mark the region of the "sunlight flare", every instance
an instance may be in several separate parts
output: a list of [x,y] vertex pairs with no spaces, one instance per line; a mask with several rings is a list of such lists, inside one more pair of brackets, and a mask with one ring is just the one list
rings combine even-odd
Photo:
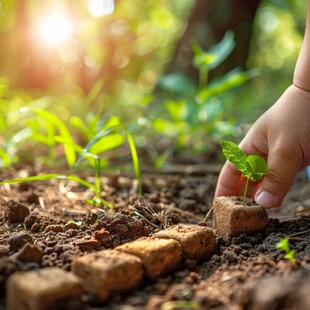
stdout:
[[101,17],[107,15],[112,14],[114,10],[114,0],[89,0],[88,3],[88,9],[91,14],[95,17]]
[[39,21],[37,25],[37,34],[40,40],[45,43],[52,46],[59,45],[63,43],[70,38],[73,34],[73,24],[69,17],[63,13],[55,13],[51,15],[47,16]]

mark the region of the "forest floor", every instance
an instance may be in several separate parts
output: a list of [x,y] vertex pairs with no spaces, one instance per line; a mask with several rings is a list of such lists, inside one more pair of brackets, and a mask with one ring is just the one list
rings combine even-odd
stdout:
[[[152,236],[155,232],[179,223],[189,223],[212,226],[212,215],[206,224],[203,220],[212,206],[214,191],[220,167],[216,165],[199,165],[197,166],[176,166],[159,174],[150,170],[143,173],[143,196],[139,197],[136,193],[137,184],[128,176],[114,174],[102,178],[103,190],[103,198],[114,205],[114,209],[101,209],[92,207],[85,202],[93,194],[83,187],[72,182],[55,180],[50,181],[0,186],[0,309],[5,309],[5,287],[8,276],[20,270],[29,270],[54,266],[70,271],[72,259],[96,251],[112,248],[143,236]],[[269,224],[263,232],[252,235],[242,235],[228,243],[218,237],[216,250],[210,259],[197,264],[193,261],[186,261],[180,269],[152,282],[145,281],[139,288],[125,294],[116,294],[105,303],[85,298],[81,309],[224,309],[310,309],[310,195],[310,184],[302,171],[297,177],[281,208],[269,211]],[[296,249],[295,264],[285,258],[283,253],[276,249],[276,245],[282,237],[290,237],[291,248]],[[15,171],[1,171],[1,180],[16,177],[31,175],[38,173],[31,168]],[[44,254],[27,261],[28,254],[20,249],[27,241],[35,244]]]

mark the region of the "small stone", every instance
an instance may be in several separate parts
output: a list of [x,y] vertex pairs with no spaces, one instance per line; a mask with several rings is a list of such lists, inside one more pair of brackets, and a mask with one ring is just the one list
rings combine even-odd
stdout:
[[230,241],[234,237],[238,236],[242,234],[253,234],[262,231],[267,226],[268,222],[268,215],[265,209],[253,203],[253,200],[248,198],[244,206],[242,202],[239,197],[220,196],[214,199],[213,211],[214,221],[214,225],[217,232],[225,241]]
[[63,226],[61,225],[48,225],[45,229],[44,231],[46,232],[50,231],[57,232],[64,232],[65,230]]
[[228,260],[231,263],[236,262],[238,259],[238,257],[236,253],[230,250],[226,249],[227,250],[224,250],[223,254],[224,258]]
[[141,259],[145,269],[146,275],[149,279],[154,280],[160,276],[174,270],[178,268],[180,264],[182,255],[181,245],[178,241],[171,239],[151,238],[143,237],[136,240],[122,245],[115,248],[115,250],[125,253],[131,254],[136,256]]
[[17,272],[10,277],[7,282],[7,310],[23,310],[25,309],[30,310],[62,309],[66,309],[66,306],[73,300],[80,300],[83,290],[81,282],[78,277],[71,273],[58,268],[52,267],[54,268],[45,268],[37,271]]
[[101,238],[105,236],[110,235],[110,232],[104,228],[103,228],[99,230],[97,230],[93,233],[93,237],[96,239],[100,240]]
[[10,200],[9,202],[8,200],[6,207],[7,207],[6,214],[8,220],[11,224],[23,222],[26,217],[30,214],[28,207],[20,203]]
[[102,300],[106,300],[113,293],[129,291],[140,284],[143,278],[143,268],[141,260],[137,257],[132,255],[112,250],[105,250],[82,256],[73,260],[72,265],[72,269],[73,273],[80,277],[86,290],[94,294]]
[[79,248],[83,251],[90,251],[95,249],[99,247],[100,245],[99,241],[93,238],[91,239],[82,239],[76,242],[75,244],[79,246]]
[[35,245],[34,244],[26,243],[20,250],[13,255],[13,258],[19,260],[19,261],[30,262],[40,263],[42,260],[43,255],[43,251]]
[[12,235],[11,235],[8,241],[10,249],[10,251],[15,252],[20,249],[27,243],[33,244],[34,242],[32,237],[30,234],[23,232],[18,232]]

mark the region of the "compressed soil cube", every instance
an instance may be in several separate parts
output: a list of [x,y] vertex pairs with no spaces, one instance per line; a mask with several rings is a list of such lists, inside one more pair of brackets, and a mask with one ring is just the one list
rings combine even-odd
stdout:
[[72,269],[73,273],[82,278],[84,286],[87,291],[91,292],[102,300],[106,300],[112,293],[129,291],[140,284],[143,278],[143,266],[141,261],[138,257],[128,254],[112,250],[104,250],[101,251],[85,255],[74,260],[72,264]]
[[178,241],[181,245],[183,258],[185,260],[189,259],[191,260],[200,261],[209,257],[212,255],[216,247],[216,237],[214,231],[210,228],[203,226],[191,224],[177,224],[179,225],[174,225],[164,230],[158,232],[154,234],[154,237],[169,239],[174,239]]
[[117,247],[114,250],[135,255],[142,260],[146,275],[149,279],[154,280],[160,276],[174,270],[178,268],[180,264],[182,256],[182,252],[180,243],[174,239],[170,239],[152,238],[144,237]]
[[82,284],[79,278],[73,274],[55,267],[32,271],[18,272],[9,277],[7,284],[7,310],[29,310],[62,309],[71,301],[79,302],[81,296],[83,292]]
[[226,241],[228,241],[235,237],[245,233],[252,234],[261,231],[265,228],[268,223],[268,215],[265,209],[255,204],[251,198],[247,198],[245,206],[242,202],[242,198],[238,197],[224,196],[214,198],[213,210],[214,224],[215,228],[220,236]]

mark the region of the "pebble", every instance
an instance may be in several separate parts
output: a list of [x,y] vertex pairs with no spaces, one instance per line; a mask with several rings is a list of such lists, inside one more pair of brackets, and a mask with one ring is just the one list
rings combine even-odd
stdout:
[[13,255],[13,258],[19,260],[19,261],[30,262],[40,263],[42,260],[43,255],[43,251],[35,245],[30,243],[26,243],[20,250]]
[[228,260],[231,263],[236,262],[238,259],[238,257],[236,253],[230,250],[225,250],[223,253],[224,258]]
[[56,232],[64,232],[64,227],[61,225],[49,225],[45,228],[45,232],[51,231]]
[[8,220],[11,224],[16,223],[20,223],[24,221],[26,217],[30,214],[30,212],[27,206],[24,205],[16,202],[12,200],[10,200],[9,202],[8,200],[6,207],[7,207],[6,214]]
[[32,236],[27,233],[23,232],[19,232],[14,234],[8,240],[10,251],[15,252],[22,248],[26,243],[34,244],[34,241],[32,237]]
[[99,241],[93,238],[93,239],[86,240],[88,239],[82,239],[75,243],[82,251],[90,251],[95,249],[99,247],[100,245]]

